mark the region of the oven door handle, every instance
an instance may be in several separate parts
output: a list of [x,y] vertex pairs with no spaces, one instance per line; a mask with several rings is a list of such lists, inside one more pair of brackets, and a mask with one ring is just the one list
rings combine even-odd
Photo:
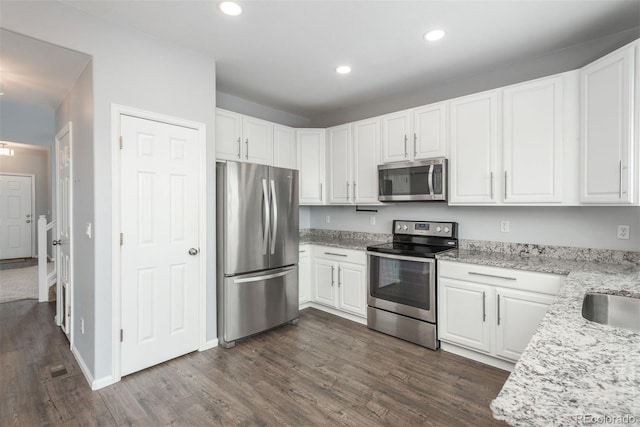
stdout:
[[386,254],[378,252],[373,252],[367,251],[367,255],[383,258],[387,258],[391,259],[411,261],[415,262],[430,263],[435,263],[436,259],[434,258],[424,258],[420,257],[402,256],[398,255]]

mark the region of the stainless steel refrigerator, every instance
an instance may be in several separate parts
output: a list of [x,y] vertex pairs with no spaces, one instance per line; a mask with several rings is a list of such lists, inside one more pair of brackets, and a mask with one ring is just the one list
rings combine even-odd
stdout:
[[289,322],[298,323],[298,286],[299,202],[298,171],[255,164],[228,161],[216,163],[217,191],[217,298],[218,338],[221,345],[227,348],[235,346],[235,341]]

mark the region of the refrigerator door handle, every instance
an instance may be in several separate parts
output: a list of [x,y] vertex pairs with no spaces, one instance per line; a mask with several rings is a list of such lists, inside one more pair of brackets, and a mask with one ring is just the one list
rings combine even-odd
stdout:
[[276,273],[258,276],[243,278],[233,279],[233,283],[237,284],[242,283],[249,283],[254,282],[263,281],[284,276],[289,274],[295,270],[295,268],[290,268],[283,271]]
[[270,212],[269,197],[266,179],[262,179],[263,195],[264,216],[263,221],[263,233],[262,252],[263,256],[267,254],[268,240],[269,236],[270,222]]
[[277,197],[274,180],[270,180],[271,188],[271,198],[273,209],[273,222],[271,238],[271,254],[275,253],[276,240],[278,224],[278,208]]

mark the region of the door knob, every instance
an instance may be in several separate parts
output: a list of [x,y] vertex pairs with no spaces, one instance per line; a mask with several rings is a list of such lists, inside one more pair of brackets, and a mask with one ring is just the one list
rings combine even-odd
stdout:
[[61,245],[61,240],[53,240],[52,243],[53,246],[60,245]]
[[27,223],[31,223],[31,220],[27,219],[26,222]]
[[199,250],[195,248],[190,248],[188,252],[190,254],[188,255],[194,256],[198,254]]

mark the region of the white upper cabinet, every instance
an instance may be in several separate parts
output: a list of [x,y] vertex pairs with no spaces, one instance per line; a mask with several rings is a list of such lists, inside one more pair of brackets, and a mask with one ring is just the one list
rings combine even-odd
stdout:
[[328,163],[328,181],[329,191],[328,198],[329,203],[338,204],[350,203],[352,199],[353,181],[351,177],[351,125],[347,124],[327,129]]
[[409,138],[412,133],[412,110],[408,110],[385,115],[381,117],[382,125],[383,163],[402,161],[407,161],[411,160],[411,153],[409,143]]
[[496,191],[496,176],[498,152],[498,91],[491,91],[482,93],[455,99],[450,104],[451,119],[450,126],[451,137],[450,146],[451,155],[449,163],[450,169],[450,204],[496,203]]
[[297,169],[297,144],[296,140],[295,129],[277,124],[274,127],[273,160],[273,166],[292,169]]
[[215,136],[216,158],[222,160],[229,160],[242,161],[242,115],[224,110],[220,109],[216,109],[216,123]]
[[272,161],[273,139],[273,123],[255,118],[216,108],[216,158],[222,160],[229,160],[242,161],[270,165]]
[[353,185],[352,192],[354,204],[364,204],[379,203],[378,198],[378,179],[377,166],[380,160],[380,118],[373,118],[353,123],[353,163]]
[[439,103],[413,109],[413,126],[412,159],[417,160],[447,156],[447,130],[446,103]]
[[636,77],[635,67],[636,55],[635,51],[637,42],[608,55],[583,68],[580,73],[581,87],[581,136],[580,201],[584,203],[627,204],[634,202],[634,180],[635,172],[633,166],[634,128],[634,81]]
[[296,132],[299,174],[300,189],[299,196],[299,201],[300,205],[320,205],[325,203],[325,129],[297,129]]
[[563,96],[563,83],[564,75],[559,75],[507,87],[503,91],[503,150],[502,198],[505,203],[545,203],[562,202],[563,118],[564,103]]
[[379,162],[380,143],[380,122],[378,118],[374,118],[353,123],[334,127],[327,130],[328,172],[328,185],[329,191],[328,200],[330,204],[378,204],[377,166]]

